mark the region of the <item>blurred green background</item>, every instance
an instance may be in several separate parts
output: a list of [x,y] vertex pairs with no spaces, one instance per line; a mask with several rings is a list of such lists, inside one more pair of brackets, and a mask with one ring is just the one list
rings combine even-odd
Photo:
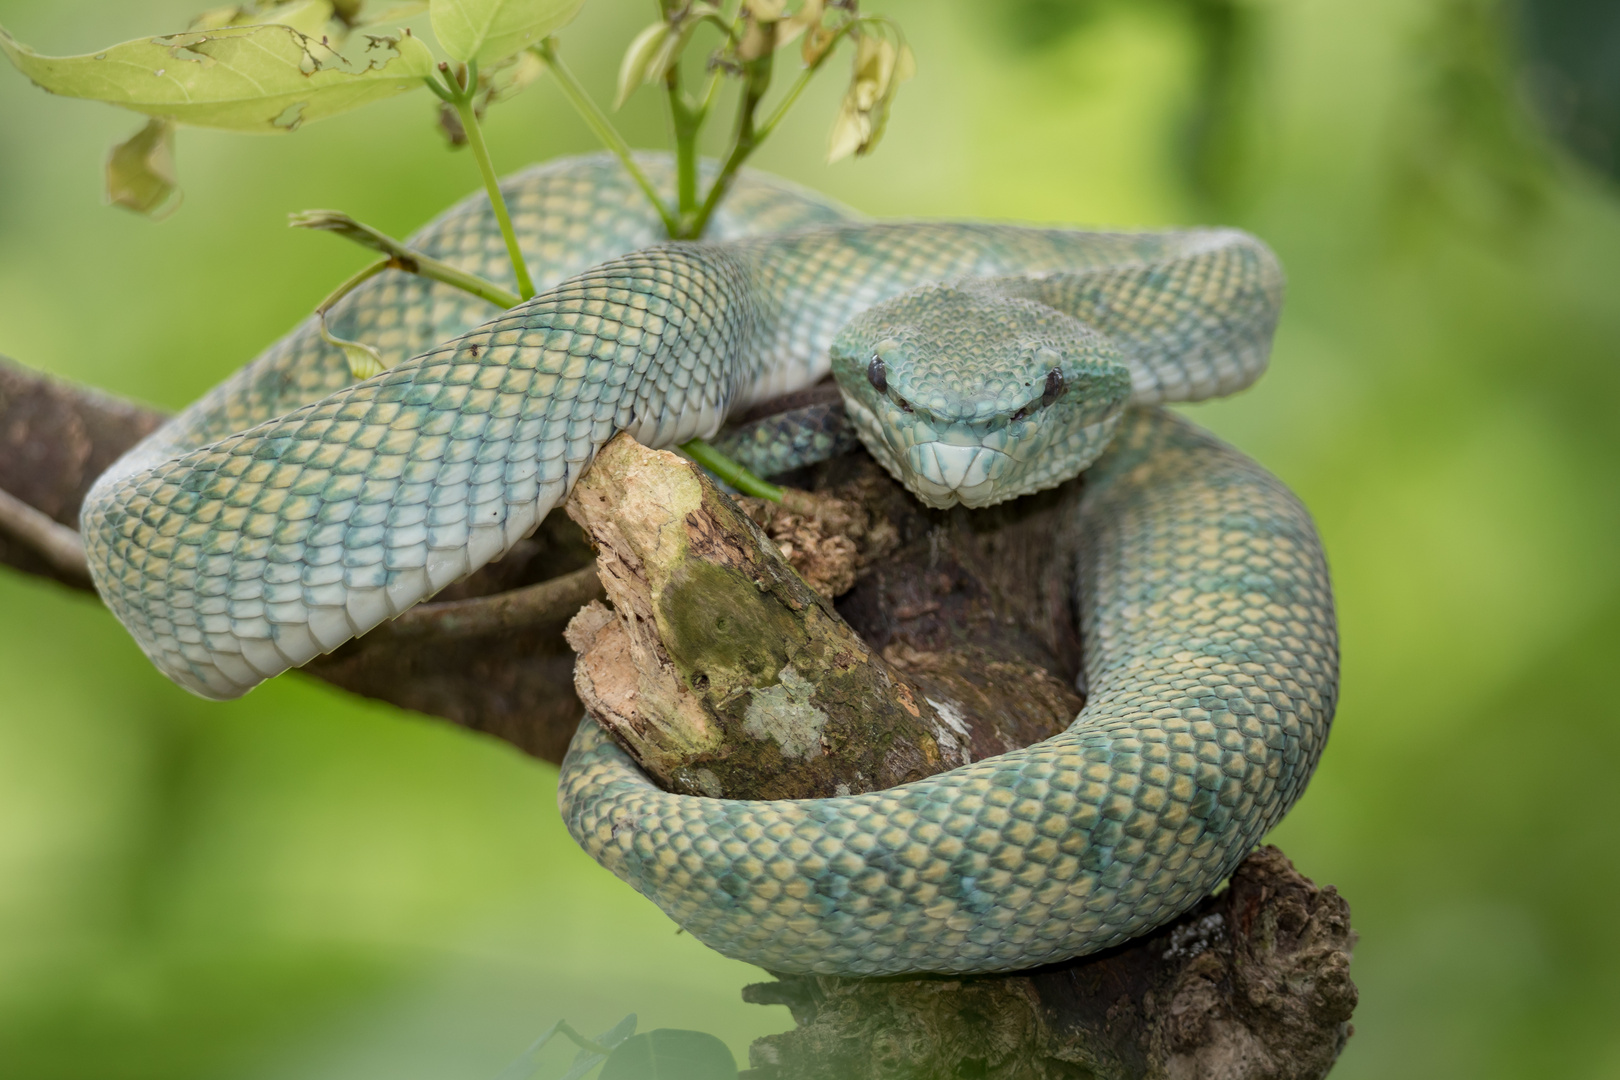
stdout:
[[[1337,1077],[1620,1077],[1620,714],[1612,687],[1619,642],[1620,204],[1615,183],[1620,24],[1600,0],[1509,6],[1484,0],[872,0],[906,27],[920,64],[874,157],[829,168],[821,162],[842,76],[828,75],[756,161],[877,215],[964,216],[1148,226],[1222,220],[1257,231],[1282,255],[1292,288],[1270,375],[1240,398],[1187,410],[1277,471],[1315,511],[1335,571],[1343,633],[1343,706],[1312,788],[1274,836],[1306,873],[1347,895],[1361,936],[1353,971],[1363,997]],[[492,741],[287,676],[228,706],[201,702],[166,682],[94,601],[0,571],[0,1074],[18,1078],[487,1079],[556,1017],[595,1031],[636,1010],[643,1024],[713,1030],[744,1056],[751,1037],[790,1026],[785,1009],[742,1005],[737,990],[760,973],[710,953],[572,847],[554,810],[554,772]],[[285,229],[287,211],[335,206],[400,235],[477,185],[471,158],[444,149],[425,91],[274,139],[181,131],[178,157],[186,204],[160,226],[101,204],[101,159],[140,120],[104,106],[51,98],[0,68],[0,353],[109,390],[178,408],[290,326],[365,256],[332,239]],[[195,7],[177,0],[0,0],[0,24],[42,51],[65,54],[183,26]],[[593,148],[594,142],[546,82],[492,113],[488,133],[501,168]],[[593,0],[563,36],[565,54],[605,101],[620,51],[651,5]],[[643,93],[621,115],[633,143],[663,145],[658,101]]]

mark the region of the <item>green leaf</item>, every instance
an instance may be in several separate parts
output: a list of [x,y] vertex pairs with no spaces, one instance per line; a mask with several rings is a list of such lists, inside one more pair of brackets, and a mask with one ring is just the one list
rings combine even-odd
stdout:
[[352,21],[356,27],[370,26],[386,23],[399,23],[429,9],[428,0],[400,0],[373,13],[367,9],[358,8]]
[[422,85],[435,69],[431,55],[420,39],[367,36],[365,64],[354,63],[327,46],[285,25],[233,27],[130,41],[94,54],[69,57],[46,57],[21,44],[0,28],[0,52],[41,88],[60,95],[97,100],[187,124],[242,132],[279,133]]
[[618,1046],[603,1065],[599,1080],[737,1080],[738,1072],[730,1050],[715,1036],[701,1032],[673,1029],[657,1029],[647,1033],[629,1038]]
[[209,31],[229,26],[259,25],[276,24],[290,26],[308,36],[319,38],[333,16],[333,5],[327,0],[290,0],[280,4],[243,4],[211,9],[194,18],[187,29],[193,31]]
[[482,65],[503,59],[540,42],[573,19],[584,0],[430,0],[432,26],[440,44],[449,55],[463,63],[475,60]]
[[614,108],[619,110],[634,90],[649,79],[649,65],[659,52],[670,32],[669,24],[661,20],[644,28],[632,41],[628,47],[621,62]]
[[180,199],[173,161],[174,126],[169,120],[153,118],[128,140],[113,147],[106,164],[106,191],[109,202],[155,219],[162,219],[178,207]]

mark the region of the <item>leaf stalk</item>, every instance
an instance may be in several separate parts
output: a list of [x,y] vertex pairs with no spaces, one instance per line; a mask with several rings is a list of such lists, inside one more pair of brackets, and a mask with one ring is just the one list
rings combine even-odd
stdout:
[[619,159],[635,183],[654,206],[669,234],[673,237],[677,231],[676,219],[633,158],[628,144],[558,55],[555,38],[548,38],[533,48],[546,63],[566,97],[599,138]]
[[469,62],[462,71],[459,83],[446,62],[439,65],[443,85],[432,79],[426,80],[429,87],[438,96],[456,109],[481,174],[510,258],[521,298],[527,300],[535,295],[535,289],[516,237],[507,206],[481,128],[481,124],[474,104],[478,85],[476,60]]

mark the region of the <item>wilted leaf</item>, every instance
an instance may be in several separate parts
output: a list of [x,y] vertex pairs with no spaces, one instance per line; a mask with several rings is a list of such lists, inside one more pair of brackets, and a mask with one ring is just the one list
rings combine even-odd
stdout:
[[336,337],[328,330],[324,312],[317,315],[320,335],[326,342],[340,349],[344,355],[351,374],[357,380],[363,380],[382,373],[386,368],[378,351],[367,344]]
[[412,254],[408,248],[400,242],[374,228],[363,223],[340,211],[319,209],[290,213],[288,222],[290,227],[331,232],[377,252],[392,256]]
[[662,42],[646,73],[646,77],[649,82],[662,80],[670,68],[677,63],[698,27],[707,19],[720,19],[719,9],[708,3],[694,3],[684,9],[679,19],[672,27],[671,32]]
[[476,60],[481,65],[502,60],[540,42],[547,36],[571,21],[582,5],[583,0],[430,0],[430,10],[433,28],[440,44],[449,55],[463,63]]
[[479,91],[475,106],[480,118],[489,105],[509,100],[543,76],[546,70],[544,60],[533,51],[525,50],[488,69],[479,69]]
[[65,96],[92,99],[198,126],[257,133],[282,132],[418,86],[435,70],[430,52],[418,38],[368,37],[366,63],[352,63],[332,49],[286,25],[236,27],[130,41],[97,53],[70,57],[43,57],[0,30],[0,49],[15,66],[42,88]]
[[736,46],[736,56],[745,63],[756,60],[774,51],[778,43],[778,23],[782,19],[785,7],[785,0],[744,0],[742,9],[745,19],[741,37]]
[[876,147],[887,121],[889,108],[899,84],[915,75],[915,62],[909,46],[902,41],[897,45],[879,33],[862,33],[859,38],[850,81],[831,134],[828,159],[832,163],[852,154],[864,155]]
[[671,1029],[659,1029],[627,1039],[607,1058],[598,1080],[737,1080],[738,1072],[730,1050],[715,1036],[701,1032]]
[[106,163],[106,191],[109,202],[156,219],[162,219],[179,206],[179,191],[174,170],[173,151],[174,125],[163,118],[153,118],[128,140],[113,147]]
[[670,32],[669,24],[661,20],[646,27],[632,40],[623,57],[619,72],[614,108],[621,108],[628,97],[637,87],[649,81],[649,65],[659,52]]

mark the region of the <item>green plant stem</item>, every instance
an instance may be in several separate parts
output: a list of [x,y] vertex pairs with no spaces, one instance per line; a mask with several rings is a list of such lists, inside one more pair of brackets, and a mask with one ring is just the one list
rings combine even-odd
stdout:
[[392,268],[447,284],[477,296],[506,310],[522,302],[521,297],[480,276],[459,269],[416,250],[389,236],[344,214],[333,211],[308,211],[292,215],[290,223],[294,226],[330,232],[389,257],[380,263],[366,267],[322,302],[328,308],[354,287],[383,269]]
[[774,54],[767,53],[745,65],[744,86],[731,148],[695,217],[682,222],[681,239],[693,239],[701,236],[717,206],[728,191],[738,169],[757,146],[761,137],[755,126],[754,115],[770,84]]
[[644,173],[634,162],[629,146],[560,58],[556,50],[554,39],[548,38],[535,48],[537,53],[546,63],[566,97],[599,138],[619,159],[633,180],[653,205],[663,222],[668,233],[673,237],[677,234],[677,221]]
[[685,100],[680,86],[679,63],[671,65],[666,74],[666,89],[676,153],[677,175],[677,230],[670,234],[675,239],[686,221],[698,209],[697,192],[697,166],[696,137],[705,117],[703,108],[693,109]]
[[695,439],[679,445],[679,449],[685,454],[719,479],[742,493],[779,503],[783,500],[784,490],[759,478],[741,464],[726,456],[704,440]]
[[498,179],[481,130],[481,125],[475,111],[471,90],[476,88],[476,70],[470,67],[468,73],[469,91],[463,95],[458,95],[453,102],[480,170],[513,267],[520,296],[524,300],[532,298],[536,291],[517,240],[504,197],[500,189]]
[[804,69],[766,120],[758,126],[755,136],[755,146],[761,143],[778,125],[828,58],[832,56],[839,44],[857,23],[853,20],[838,28],[815,61]]
[[391,255],[374,262],[361,269],[331,292],[315,309],[315,314],[323,316],[337,303],[361,284],[394,265],[395,259]]

